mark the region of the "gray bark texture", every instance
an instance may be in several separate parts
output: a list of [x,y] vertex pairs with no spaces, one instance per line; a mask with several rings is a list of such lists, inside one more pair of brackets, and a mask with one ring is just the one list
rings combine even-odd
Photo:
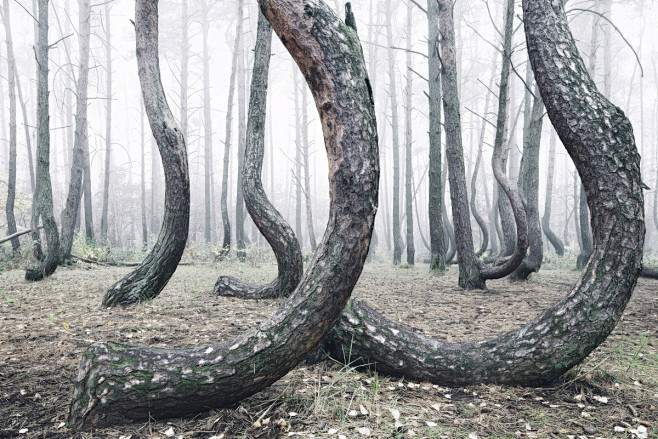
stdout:
[[458,91],[456,50],[453,14],[453,2],[448,0],[439,0],[439,26],[442,37],[441,44],[442,78],[444,116],[444,122],[446,137],[446,158],[449,170],[450,192],[455,233],[456,248],[459,266],[459,286],[466,289],[485,288],[485,283],[481,277],[477,259],[474,253],[467,192],[462,141]]
[[222,186],[220,200],[222,216],[223,230],[223,237],[222,248],[220,254],[220,261],[230,254],[231,244],[231,228],[230,217],[228,207],[228,180],[230,157],[234,98],[237,66],[240,47],[240,42],[242,37],[243,5],[243,0],[237,0],[237,26],[235,40],[233,47],[232,63],[229,87],[226,122],[222,179]]
[[248,244],[248,239],[244,230],[245,215],[244,210],[245,205],[243,196],[242,179],[244,158],[246,143],[246,73],[244,65],[244,38],[241,37],[238,50],[237,68],[238,108],[238,148],[237,163],[236,208],[235,232],[236,240],[237,256],[239,260],[244,262],[246,258],[246,248]]
[[443,195],[441,168],[441,81],[440,38],[438,25],[439,5],[436,0],[427,0],[428,40],[428,85],[429,117],[429,186],[428,190],[429,194],[428,210],[430,241],[430,270],[439,273],[444,273],[446,262],[445,254],[446,248],[441,207],[444,202]]
[[48,39],[48,0],[39,0],[38,21],[38,41],[36,50],[38,70],[37,85],[37,163],[36,202],[32,208],[37,210],[36,216],[37,221],[33,222],[33,228],[37,226],[38,218],[41,218],[46,236],[47,250],[44,260],[36,264],[31,264],[26,267],[25,280],[37,281],[52,274],[56,269],[59,263],[59,236],[53,210],[52,189],[50,175],[50,131],[48,73],[49,46]]
[[106,103],[106,121],[105,144],[105,158],[101,220],[100,239],[103,244],[108,243],[108,216],[110,189],[112,138],[112,58],[111,35],[110,6],[108,2],[105,5],[105,24],[106,38],[105,43],[106,67],[106,92],[107,96]]
[[306,205],[306,218],[309,241],[312,250],[314,253],[317,247],[317,242],[314,229],[312,207],[312,197],[310,179],[309,154],[308,115],[308,91],[305,85],[302,92],[302,153],[304,172],[304,190]]
[[271,246],[277,259],[278,277],[267,285],[250,284],[230,276],[220,276],[215,285],[213,293],[224,296],[232,296],[249,299],[288,297],[297,286],[303,274],[303,263],[300,245],[293,231],[282,216],[269,201],[264,190],[261,176],[263,164],[268,76],[271,52],[272,29],[266,18],[260,13],[259,14],[250,96],[244,166],[243,171],[243,191],[246,207],[255,224]]
[[[311,0],[303,3],[295,0],[260,0],[262,11],[297,63],[311,88],[322,123],[328,157],[331,205],[326,233],[302,281],[291,297],[284,301],[271,317],[252,330],[232,339],[209,346],[174,350],[128,346],[115,343],[96,343],[84,354],[69,411],[69,426],[76,429],[90,428],[129,419],[144,420],[199,412],[214,407],[229,406],[273,383],[303,360],[335,323],[346,304],[360,274],[367,255],[376,212],[379,174],[376,121],[362,50],[356,33],[342,22],[324,2]],[[138,0],[135,13],[140,65],[147,59],[153,67],[157,66],[157,0]],[[147,90],[145,97],[150,112],[154,101]],[[151,83],[159,83],[158,76],[151,76]]]
[[556,133],[553,129],[551,132],[549,147],[549,160],[547,174],[546,193],[545,198],[544,213],[541,222],[543,232],[559,256],[564,256],[564,244],[556,234],[551,230],[550,225],[552,198],[553,185],[555,166]]
[[78,57],[80,63],[76,88],[76,105],[75,128],[68,193],[65,208],[61,216],[61,244],[60,255],[62,262],[70,258],[75,228],[80,210],[80,204],[82,196],[82,184],[84,168],[84,145],[88,142],[87,127],[87,107],[90,42],[90,14],[91,10],[89,0],[79,0],[79,53]]
[[145,144],[144,107],[143,100],[141,100],[140,113],[140,131],[141,173],[141,212],[142,234],[142,245],[144,252],[148,247],[148,230],[147,225],[146,202],[146,178],[145,169],[146,165],[145,148]]
[[[7,234],[11,235],[17,232],[14,210],[16,187],[17,159],[17,149],[16,120],[17,116],[16,103],[16,88],[15,61],[13,49],[13,41],[11,27],[10,13],[8,0],[3,0],[2,15],[3,22],[5,29],[7,53],[7,62],[8,72],[7,77],[9,105],[9,149],[7,195],[5,209],[7,224]],[[12,250],[15,252],[19,250],[20,244],[19,238],[16,237],[11,240]]]
[[639,155],[635,143],[631,124],[623,112],[600,94],[587,72],[573,40],[561,2],[545,0],[523,0],[524,20],[528,48],[535,77],[550,118],[584,182],[592,212],[594,250],[579,280],[570,293],[523,327],[491,340],[460,343],[447,343],[425,338],[402,325],[386,318],[358,299],[353,299],[345,309],[338,323],[326,338],[325,348],[337,359],[348,353],[353,362],[358,357],[371,367],[392,374],[444,384],[502,383],[524,385],[542,385],[552,382],[581,361],[607,337],[614,328],[631,296],[641,269],[645,229]]
[[412,32],[413,4],[408,1],[407,8],[407,45],[406,60],[407,68],[406,77],[405,128],[405,200],[406,222],[406,250],[407,264],[413,265],[415,258],[414,227],[413,224],[413,178],[412,145],[413,141],[412,130],[412,100],[413,94],[412,67]]
[[[528,235],[528,253],[517,268],[510,276],[510,280],[526,280],[530,274],[536,272],[540,269],[543,258],[543,245],[542,232],[539,217],[539,157],[544,111],[544,106],[538,91],[535,87],[535,95],[529,117],[524,127],[523,144],[523,152],[520,169],[518,185],[520,191],[525,200],[525,210],[527,221]],[[525,96],[529,103],[531,97]]]
[[392,0],[386,0],[386,33],[388,50],[387,50],[389,82],[389,86],[391,106],[392,142],[393,182],[392,215],[393,265],[400,264],[403,247],[400,226],[400,190],[399,137],[399,124],[397,94],[395,67],[395,56],[392,25],[391,20],[393,13],[391,4]]
[[162,291],[175,271],[183,253],[189,229],[190,197],[189,174],[185,141],[169,107],[160,78],[157,35],[158,33],[157,0],[138,2],[136,16],[140,21],[140,26],[136,28],[138,72],[146,111],[152,132],[159,149],[165,176],[165,211],[161,229],[157,241],[140,266],[109,288],[103,299],[103,306],[125,306],[153,299]]

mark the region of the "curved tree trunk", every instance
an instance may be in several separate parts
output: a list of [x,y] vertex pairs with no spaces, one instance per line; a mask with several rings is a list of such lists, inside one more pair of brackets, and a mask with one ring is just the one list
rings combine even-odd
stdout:
[[[16,191],[17,153],[16,119],[17,115],[16,106],[16,88],[15,61],[13,49],[13,41],[11,27],[10,13],[8,0],[3,0],[2,12],[6,38],[8,76],[7,74],[9,106],[9,152],[7,192],[7,198],[5,208],[7,223],[7,231],[8,235],[12,235],[17,232],[14,211],[15,195]],[[11,240],[12,250],[15,252],[19,250],[20,244],[19,238],[17,236]]]
[[552,195],[555,164],[555,158],[556,136],[555,130],[551,130],[549,150],[549,162],[548,166],[544,213],[541,223],[543,232],[546,236],[558,255],[559,256],[564,256],[564,244],[555,233],[551,230],[550,225]]
[[245,220],[243,191],[242,184],[242,178],[246,139],[246,74],[244,64],[244,38],[242,35],[239,41],[237,64],[238,111],[238,136],[237,173],[236,196],[235,201],[236,205],[235,224],[235,229],[237,256],[240,261],[244,262],[246,259],[246,249],[249,242],[246,234],[244,230],[244,224]]
[[[37,180],[35,198],[37,202],[32,206],[37,212],[32,218],[42,218],[46,238],[47,250],[44,260],[38,264],[32,264],[27,267],[25,276],[26,280],[37,281],[52,274],[56,269],[59,263],[59,235],[53,211],[52,189],[50,175],[50,141],[48,71],[49,44],[48,39],[48,0],[39,0],[38,25],[38,43],[36,48],[38,69],[37,90],[37,117],[38,121],[37,130]],[[38,225],[34,224],[33,229]]]
[[138,71],[145,107],[151,129],[159,149],[165,176],[165,211],[162,225],[157,241],[140,266],[109,288],[103,299],[103,306],[129,305],[153,299],[162,291],[175,271],[184,251],[189,229],[190,197],[189,176],[185,141],[167,103],[165,93],[160,80],[160,71],[158,53],[158,43],[151,33],[157,36],[157,0],[144,1],[148,4],[137,11],[145,15],[139,16],[142,26],[153,28],[148,31],[143,28],[137,31],[137,49]]
[[237,5],[237,27],[235,41],[233,47],[232,63],[228,95],[226,122],[222,179],[222,186],[220,200],[222,216],[223,230],[223,242],[219,257],[221,261],[230,254],[231,244],[231,230],[230,217],[228,207],[228,180],[233,119],[233,107],[235,88],[237,64],[240,46],[240,41],[242,37],[242,28],[243,0],[238,0]]
[[259,14],[250,96],[244,166],[242,174],[242,184],[245,203],[248,211],[256,225],[271,246],[277,259],[278,269],[278,278],[266,285],[249,284],[230,276],[223,276],[218,279],[214,288],[214,294],[252,299],[287,297],[296,288],[303,274],[303,263],[300,245],[292,229],[268,199],[263,188],[261,176],[263,162],[268,76],[271,52],[272,29],[266,18],[260,13]]
[[601,95],[585,69],[570,31],[561,2],[523,0],[525,30],[533,70],[550,118],[584,182],[591,208],[594,234],[594,249],[580,280],[568,295],[521,328],[495,339],[477,342],[447,343],[422,337],[408,328],[381,315],[356,298],[348,304],[338,323],[326,338],[326,347],[336,359],[349,349],[351,359],[359,358],[382,371],[414,379],[459,385],[487,382],[527,385],[548,384],[580,362],[610,334],[621,316],[640,274],[645,230],[639,157],[630,123],[621,110]]
[[89,0],[79,0],[79,60],[80,64],[76,92],[76,106],[75,129],[69,189],[65,208],[61,216],[61,244],[60,255],[62,262],[70,258],[75,227],[80,211],[80,204],[82,193],[82,183],[84,167],[84,143],[88,141],[87,131],[88,85],[90,42],[90,16],[91,10]]
[[[336,322],[361,272],[368,251],[376,211],[379,173],[375,114],[362,50],[356,33],[341,22],[323,1],[261,0],[262,10],[299,66],[312,90],[322,123],[328,156],[331,205],[326,233],[302,281],[292,296],[256,328],[233,339],[210,346],[173,350],[128,346],[115,343],[97,343],[84,354],[69,412],[69,425],[73,428],[106,425],[126,418],[144,420],[154,417],[176,416],[233,404],[273,383],[304,359]],[[153,70],[157,64],[157,0],[138,0],[135,14],[140,72],[147,80],[143,65],[147,57]],[[145,97],[152,111],[152,90],[145,89]],[[155,69],[150,81],[160,84]]]
[[[489,235],[487,226],[484,220],[479,213],[477,209],[476,195],[477,193],[477,177],[480,164],[482,157],[482,153],[483,135],[481,135],[478,152],[475,164],[473,169],[473,173],[471,181],[471,199],[470,203],[471,211],[482,233],[482,242],[479,249],[475,254],[477,258],[483,255],[487,248]],[[484,123],[483,121],[482,134],[484,134]]]
[[[519,266],[510,276],[510,280],[526,280],[530,274],[536,272],[540,269],[543,258],[543,246],[542,233],[539,218],[538,202],[539,168],[539,157],[544,111],[544,106],[538,91],[535,87],[536,94],[524,132],[523,151],[519,181],[519,187],[526,201],[525,206],[528,228],[528,253]],[[525,95],[529,102],[530,97]]]

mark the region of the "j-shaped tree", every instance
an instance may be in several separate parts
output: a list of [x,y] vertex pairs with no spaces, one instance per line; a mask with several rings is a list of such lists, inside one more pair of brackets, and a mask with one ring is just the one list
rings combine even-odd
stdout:
[[579,280],[568,295],[521,328],[491,340],[460,343],[447,343],[422,337],[408,328],[383,316],[363,302],[355,299],[347,306],[334,330],[326,338],[326,348],[337,358],[342,358],[341,351],[349,350],[352,360],[359,357],[383,372],[446,384],[459,384],[489,382],[534,385],[551,382],[580,362],[607,337],[614,328],[631,296],[641,269],[645,229],[640,162],[631,124],[623,112],[602,95],[589,75],[571,34],[561,0],[523,0],[524,23],[529,54],[536,82],[550,119],[579,173],[587,195],[594,241],[593,250]]
[[[147,420],[151,417],[177,416],[233,404],[273,383],[304,359],[336,322],[347,301],[363,267],[369,247],[377,204],[379,172],[376,122],[372,95],[361,47],[355,31],[344,24],[322,0],[259,0],[261,10],[296,62],[311,89],[322,123],[329,168],[330,210],[326,232],[302,280],[291,296],[267,319],[255,328],[233,339],[208,346],[172,350],[121,345],[116,343],[96,343],[85,352],[75,384],[69,415],[69,425],[76,429],[107,424],[127,419]],[[135,23],[140,80],[152,125],[154,110],[166,108],[158,68],[158,0],[136,0]]]

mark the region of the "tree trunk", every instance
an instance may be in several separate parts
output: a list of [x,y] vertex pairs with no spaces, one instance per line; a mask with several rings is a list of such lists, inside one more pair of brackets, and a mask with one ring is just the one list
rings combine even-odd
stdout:
[[559,256],[564,256],[564,245],[557,235],[551,230],[550,225],[552,195],[555,164],[556,135],[555,130],[551,130],[549,150],[549,159],[547,177],[544,213],[541,223],[543,232],[546,236],[558,255]]
[[205,203],[204,230],[204,237],[206,244],[212,243],[212,215],[213,203],[211,189],[212,157],[212,127],[210,87],[210,65],[209,67],[210,57],[208,45],[209,29],[209,20],[210,8],[206,1],[202,2],[201,20],[202,36],[203,70],[203,111],[204,143],[204,199]]
[[434,0],[427,0],[428,38],[428,80],[429,122],[429,194],[428,211],[430,235],[430,270],[439,273],[444,273],[446,262],[445,256],[446,246],[443,230],[442,209],[444,191],[441,184],[442,179],[441,170],[441,81],[440,38],[438,26],[439,6],[438,2]]
[[30,125],[28,122],[28,114],[24,98],[23,97],[20,79],[20,75],[18,72],[16,63],[14,63],[14,72],[16,83],[16,87],[18,95],[18,98],[21,108],[23,119],[26,146],[28,159],[28,167],[30,175],[30,179],[31,189],[33,193],[36,191],[36,187],[32,151],[32,145],[30,130]]
[[78,81],[76,89],[76,106],[75,129],[68,194],[65,208],[61,217],[61,247],[60,256],[62,261],[68,260],[71,256],[71,251],[76,223],[80,210],[80,205],[82,194],[82,185],[84,166],[84,144],[88,141],[87,128],[87,107],[90,40],[90,16],[91,10],[89,0],[79,0],[79,59],[80,65],[78,75]]
[[221,206],[223,229],[223,238],[222,249],[220,253],[220,260],[222,260],[230,254],[231,244],[231,229],[229,212],[228,207],[228,183],[231,143],[233,106],[238,58],[240,51],[240,43],[242,36],[243,6],[243,0],[237,0],[237,25],[235,41],[233,47],[233,52],[228,97],[224,150],[222,181],[222,188],[220,202]]
[[308,105],[308,91],[306,86],[303,86],[302,97],[302,152],[304,172],[304,187],[306,206],[306,216],[309,241],[312,251],[315,252],[317,245],[314,228],[312,209],[312,203],[310,179],[309,157],[308,118],[308,113],[307,109]]
[[84,208],[85,226],[85,235],[88,242],[92,242],[94,239],[94,229],[93,218],[92,201],[91,178],[91,171],[89,147],[88,137],[84,139],[83,146],[84,159],[83,182]]
[[59,263],[59,235],[53,211],[53,203],[49,161],[50,149],[49,102],[48,77],[48,53],[49,49],[48,36],[48,0],[39,0],[38,19],[38,41],[36,49],[38,69],[37,88],[37,180],[37,201],[34,205],[37,211],[36,217],[42,219],[47,242],[47,252],[44,260],[38,264],[31,264],[27,266],[25,276],[26,280],[37,281],[52,274],[56,269]]
[[145,166],[146,168],[145,145],[144,106],[143,98],[140,101],[140,138],[141,160],[141,212],[142,234],[142,247],[143,251],[146,251],[148,247],[148,234],[146,208],[146,181]]
[[343,352],[348,352],[354,366],[356,358],[381,371],[417,380],[428,380],[446,385],[461,385],[479,383],[542,385],[550,383],[580,362],[608,336],[620,318],[640,274],[645,229],[639,158],[629,121],[621,111],[600,94],[586,71],[568,27],[566,16],[560,2],[523,0],[524,22],[532,66],[550,118],[584,182],[593,213],[592,222],[595,240],[594,251],[580,279],[569,294],[523,327],[492,340],[460,343],[447,343],[422,337],[408,328],[381,315],[356,298],[348,304],[338,323],[325,339],[325,347],[334,358],[342,358]]
[[106,91],[107,95],[106,106],[106,123],[105,146],[105,173],[104,178],[101,223],[101,243],[107,243],[109,198],[110,184],[111,151],[112,147],[112,59],[111,34],[110,7],[109,3],[105,3],[106,39],[105,43],[106,57]]
[[266,285],[249,284],[230,276],[220,276],[215,285],[213,293],[224,296],[232,296],[250,299],[285,297],[289,296],[297,286],[303,274],[303,263],[300,245],[291,228],[282,216],[269,201],[264,191],[261,176],[263,163],[268,76],[271,52],[272,29],[266,18],[259,12],[257,35],[250,95],[243,181],[244,197],[247,209],[255,224],[270,244],[277,259],[278,269],[278,278]]
[[[540,269],[543,258],[543,241],[538,209],[539,197],[538,191],[539,181],[539,157],[544,111],[544,105],[539,95],[539,91],[535,86],[535,94],[529,119],[524,129],[523,152],[519,176],[519,188],[525,199],[525,209],[528,227],[528,253],[519,266],[510,276],[510,280],[526,280],[530,274],[536,272]],[[528,101],[530,101],[530,96],[525,96]],[[528,87],[532,81],[527,81]]]
[[[3,19],[6,37],[8,77],[7,75],[9,106],[9,146],[8,169],[7,198],[5,208],[7,224],[7,234],[11,235],[17,232],[14,208],[16,188],[17,148],[16,121],[17,114],[16,105],[15,59],[13,49],[13,43],[9,5],[8,0],[3,0]],[[17,236],[11,240],[12,249],[15,253],[19,250],[20,244],[19,238]]]
[[439,0],[439,27],[442,35],[441,48],[443,100],[444,112],[444,124],[446,136],[446,157],[449,169],[450,191],[456,244],[459,266],[459,286],[466,289],[484,288],[485,284],[480,275],[477,259],[474,253],[464,166],[457,78],[456,52],[452,2],[447,0]]
[[[76,381],[68,418],[70,427],[78,429],[110,424],[127,418],[145,420],[193,413],[215,407],[230,406],[270,385],[302,361],[336,322],[360,274],[367,254],[375,217],[379,174],[375,114],[362,51],[356,33],[341,22],[324,2],[301,2],[289,0],[261,0],[263,12],[299,65],[312,90],[322,122],[328,155],[331,203],[328,227],[318,252],[295,293],[280,306],[271,317],[254,329],[231,340],[209,346],[174,350],[128,346],[115,343],[97,343],[86,352]],[[148,52],[140,51],[140,64],[145,56],[157,61],[157,0],[137,0],[136,20],[137,40],[141,47],[148,36]],[[144,90],[148,108],[153,109],[149,90]],[[159,83],[157,76],[152,78],[152,83]]]
[[302,179],[301,181],[302,158],[301,119],[301,115],[299,99],[299,94],[300,84],[298,78],[298,71],[293,61],[294,104],[295,108],[295,142],[294,171],[292,177],[292,183],[295,189],[295,234],[299,242],[299,246],[303,248],[302,221]]
[[244,230],[244,203],[242,183],[242,179],[246,141],[246,127],[245,123],[246,109],[246,74],[244,66],[244,39],[242,36],[239,41],[237,64],[238,111],[238,140],[237,173],[236,214],[235,226],[237,254],[238,259],[244,262],[246,258],[246,253],[247,239]]
[[399,146],[399,125],[395,67],[395,57],[392,25],[391,20],[393,13],[391,2],[393,0],[386,0],[386,29],[388,53],[388,62],[389,84],[391,107],[392,140],[393,184],[392,210],[393,258],[393,264],[396,265],[401,262],[402,250],[402,240],[400,226],[400,185]]
[[162,291],[175,271],[184,251],[189,228],[190,198],[189,176],[185,141],[168,105],[160,78],[157,32],[158,19],[157,14],[157,0],[144,0],[137,3],[136,18],[140,25],[136,27],[138,73],[146,111],[151,129],[159,149],[165,176],[165,208],[162,226],[157,241],[140,266],[109,288],[103,299],[103,306],[129,305],[153,299]]
[[412,134],[412,108],[413,104],[412,99],[413,93],[412,84],[412,56],[411,52],[412,46],[412,19],[413,3],[407,2],[407,41],[406,64],[407,64],[406,79],[405,138],[405,193],[406,227],[406,248],[407,264],[413,265],[415,257],[414,233],[413,214],[413,192],[412,181],[413,177],[412,146],[413,139]]

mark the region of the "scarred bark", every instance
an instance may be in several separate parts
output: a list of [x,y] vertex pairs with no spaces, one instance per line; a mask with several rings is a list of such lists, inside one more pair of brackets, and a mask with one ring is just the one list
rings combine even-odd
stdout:
[[267,285],[250,284],[230,276],[221,276],[215,284],[214,293],[219,295],[255,299],[281,297],[287,297],[297,286],[303,274],[303,263],[301,249],[293,231],[282,216],[269,201],[264,190],[261,177],[263,162],[268,76],[271,52],[272,29],[265,17],[259,13],[257,34],[249,107],[245,159],[242,176],[243,195],[247,209],[256,225],[271,246],[277,259],[278,277]]
[[599,93],[585,68],[570,32],[561,2],[554,1],[524,0],[523,5],[527,43],[533,70],[550,118],[584,182],[592,214],[594,249],[579,281],[568,295],[521,328],[491,340],[461,343],[445,343],[420,336],[409,328],[388,319],[357,299],[348,304],[339,322],[327,337],[326,348],[338,359],[348,348],[352,359],[360,358],[378,370],[419,380],[428,380],[444,384],[464,384],[486,382],[533,385],[550,383],[582,360],[610,334],[621,316],[640,274],[645,230],[639,158],[630,123],[622,111]]
[[[84,354],[69,413],[69,425],[77,429],[108,424],[128,418],[141,420],[181,415],[233,404],[273,383],[305,358],[337,320],[361,272],[368,250],[376,212],[379,172],[375,114],[361,47],[355,32],[340,21],[324,2],[311,0],[302,3],[297,0],[260,0],[263,12],[299,66],[311,88],[322,123],[328,157],[331,206],[326,232],[302,281],[295,291],[273,314],[256,328],[233,339],[209,346],[172,350],[103,343],[95,344]],[[140,50],[138,60],[146,57],[157,66],[157,0],[138,0],[135,18]],[[146,90],[147,107],[152,103],[151,91]],[[160,84],[156,76],[152,82]]]
[[165,176],[165,211],[162,225],[157,241],[140,266],[120,280],[107,291],[103,300],[103,306],[129,305],[153,299],[162,291],[175,271],[184,251],[189,228],[190,194],[188,165],[185,141],[171,112],[160,79],[160,71],[158,55],[158,41],[152,37],[157,34],[157,3],[151,0],[139,12],[143,13],[139,17],[143,26],[136,32],[138,71],[145,107],[151,129],[159,149]]

